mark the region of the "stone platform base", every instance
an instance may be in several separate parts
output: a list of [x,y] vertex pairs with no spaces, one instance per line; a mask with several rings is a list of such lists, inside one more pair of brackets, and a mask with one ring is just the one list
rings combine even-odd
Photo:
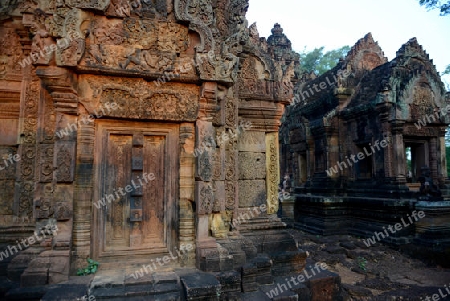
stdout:
[[[21,300],[64,301],[87,300],[142,301],[146,300],[159,301],[179,301],[192,300],[213,301],[231,300],[242,301],[253,300],[257,301],[264,300],[286,301],[291,300],[318,301],[340,301],[340,279],[338,275],[325,270],[320,270],[310,261],[306,270],[302,272],[273,278],[266,278],[266,284],[262,284],[250,291],[243,291],[244,268],[240,271],[235,271],[227,273],[207,273],[192,269],[181,269],[174,271],[149,274],[137,279],[129,279],[126,274],[104,275],[100,274],[93,276],[73,277],[67,282],[55,285],[24,288],[20,289],[16,288],[10,290],[1,300]],[[303,280],[293,283],[290,279],[299,279]],[[315,268],[317,272],[312,272]]]
[[[424,254],[428,258],[434,258],[435,262],[446,267],[450,267],[450,201],[441,201],[437,202],[412,199],[396,199],[369,197],[338,197],[297,194],[295,203],[293,227],[311,233],[319,235],[341,235],[348,234],[368,238],[374,238],[387,244],[402,246],[414,254]],[[424,215],[421,219],[417,215],[421,210]],[[400,224],[400,230],[395,230],[395,224]],[[389,227],[393,228],[396,233],[390,232]]]
[[[45,301],[56,300],[113,300],[117,301],[150,300],[154,301],[215,300],[279,300],[338,300],[340,277],[325,270],[314,270],[314,263],[307,263],[307,253],[299,248],[296,239],[286,230],[266,230],[249,230],[239,235],[217,241],[217,252],[211,253],[213,256],[205,258],[205,262],[212,271],[202,271],[193,268],[167,267],[160,267],[156,270],[149,265],[137,265],[125,266],[118,264],[102,265],[94,276],[81,277],[71,276],[69,281],[55,285],[20,288],[9,283],[5,287],[5,300],[41,300]],[[300,281],[298,287],[286,281],[292,277]]]

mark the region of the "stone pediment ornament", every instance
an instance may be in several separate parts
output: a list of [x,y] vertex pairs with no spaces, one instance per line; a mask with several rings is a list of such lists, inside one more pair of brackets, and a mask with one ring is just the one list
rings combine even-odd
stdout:
[[229,45],[218,34],[217,30],[213,31],[212,27],[213,23],[213,9],[209,1],[203,0],[187,0],[189,1],[175,0],[175,13],[177,18],[181,21],[189,21],[189,29],[199,33],[201,41],[200,45],[196,46],[196,66],[200,74],[200,79],[211,81],[217,81],[229,83],[234,82],[236,76],[238,59],[229,49]]

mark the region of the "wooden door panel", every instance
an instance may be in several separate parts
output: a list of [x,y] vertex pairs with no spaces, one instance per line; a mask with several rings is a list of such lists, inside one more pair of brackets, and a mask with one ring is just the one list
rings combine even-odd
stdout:
[[110,250],[116,247],[129,247],[129,226],[127,222],[127,217],[129,214],[129,194],[124,194],[119,190],[127,186],[131,181],[130,170],[132,143],[132,135],[110,135],[108,141],[106,157],[104,169],[104,195],[114,195],[114,201],[107,205],[106,216],[106,230],[105,241],[106,250]]
[[[96,155],[95,163],[98,167],[96,175],[96,184],[97,190],[94,196],[95,200],[114,198],[113,202],[109,202],[94,211],[93,221],[95,226],[93,230],[93,238],[96,242],[93,246],[93,258],[102,258],[114,260],[115,256],[138,256],[146,254],[160,254],[172,250],[176,245],[176,232],[172,228],[177,222],[177,192],[179,172],[178,167],[178,148],[179,130],[177,125],[130,122],[123,122],[99,121],[97,126],[98,130],[96,142]],[[133,188],[126,191],[127,186]]]

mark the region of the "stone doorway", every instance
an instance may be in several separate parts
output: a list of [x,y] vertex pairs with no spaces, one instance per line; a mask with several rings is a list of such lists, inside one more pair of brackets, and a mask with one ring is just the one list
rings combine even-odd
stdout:
[[176,247],[177,214],[178,160],[178,126],[174,125],[138,122],[121,122],[99,121],[96,127],[95,164],[97,168],[95,178],[97,184],[94,195],[94,227],[93,248],[94,257],[106,261],[113,260],[120,256],[137,256],[168,253]]
[[406,172],[407,182],[412,183],[417,183],[418,179],[421,175],[421,168],[425,166],[430,166],[429,159],[428,146],[428,142],[425,140],[411,140],[405,139],[405,149],[407,161],[409,156],[411,161],[409,169],[408,164],[405,164],[407,169]]

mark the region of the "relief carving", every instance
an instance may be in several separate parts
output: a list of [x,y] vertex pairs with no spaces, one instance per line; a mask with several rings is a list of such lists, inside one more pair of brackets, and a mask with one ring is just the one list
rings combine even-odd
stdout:
[[21,171],[21,175],[22,179],[29,180],[33,180],[34,178],[35,163],[34,161],[36,157],[36,146],[34,145],[22,145],[21,147],[22,151],[22,155],[21,156],[22,160],[20,161]]
[[0,180],[10,180],[15,179],[16,172],[16,168],[17,162],[20,161],[15,159],[21,159],[17,154],[17,148],[15,147],[10,147],[0,146]]
[[226,210],[231,211],[233,211],[235,208],[236,197],[236,193],[235,189],[237,185],[237,181],[225,181],[226,201]]
[[66,0],[66,4],[71,7],[75,7],[85,9],[92,9],[101,11],[105,11],[108,6],[109,6],[110,2],[110,0]]
[[78,9],[74,8],[67,12],[64,23],[64,31],[63,38],[57,41],[58,46],[56,50],[56,61],[58,66],[76,66],[80,61],[85,51],[86,42],[85,39],[87,33],[89,33],[89,18],[88,14]]
[[212,158],[216,148],[216,145],[214,139],[214,130],[211,122],[204,121],[198,120],[196,123],[196,146],[197,150],[200,155],[196,159],[196,176],[203,181],[211,181],[212,178],[213,166]]
[[7,180],[1,179],[0,182],[0,215],[12,215],[13,213],[13,205],[15,186],[15,181],[16,180],[12,179]]
[[214,193],[212,185],[208,183],[200,182],[196,182],[197,190],[196,188],[197,195],[196,199],[198,200],[198,214],[201,215],[211,214],[214,203]]
[[104,116],[137,119],[170,120],[175,121],[195,121],[197,117],[198,107],[198,88],[193,86],[189,88],[179,89],[178,84],[167,83],[157,89],[148,87],[152,83],[146,83],[129,80],[114,79],[113,82],[102,83],[89,81],[89,87],[80,98],[85,99],[89,99],[92,103],[87,103],[91,112],[106,107],[106,104],[117,103],[119,109],[113,110],[104,110]]
[[423,118],[428,115],[434,115],[434,96],[432,91],[430,87],[415,86],[413,90],[413,103],[411,106],[411,119],[418,120]]
[[201,180],[206,181],[211,181],[212,174],[212,170],[211,155],[209,151],[204,151],[198,158],[197,156],[198,171],[198,175]]
[[175,62],[177,58],[177,54],[185,52],[188,46],[188,27],[172,22],[156,22],[153,20],[142,20],[131,18],[121,20],[98,17],[91,24],[92,37],[86,41],[88,50],[82,64],[93,67],[98,67],[122,70],[123,69],[149,73],[155,73],[172,72],[175,68]]
[[51,182],[53,179],[53,150],[54,148],[53,144],[40,144],[39,146],[40,158],[39,164],[40,168],[40,174],[39,178],[40,182]]
[[226,101],[225,112],[225,120],[226,126],[235,129],[237,126],[238,118],[237,106],[235,100],[236,99],[228,99],[227,97]]
[[25,118],[23,124],[24,126],[22,134],[23,138],[23,142],[26,143],[32,144],[36,143],[37,121],[38,104],[38,100],[40,92],[39,82],[33,81],[27,86],[25,94],[25,103],[24,116]]
[[225,212],[225,195],[226,197],[225,188],[225,182],[223,181],[215,181],[214,184],[214,193],[215,191],[214,198],[215,196],[212,211],[214,213]]
[[65,202],[57,202],[55,205],[54,214],[54,218],[58,221],[62,221],[69,220],[72,216],[72,212],[69,207],[69,205]]
[[4,79],[8,76],[14,75],[21,76],[23,61],[22,63],[23,55],[22,47],[21,45],[19,36],[15,32],[13,28],[1,28],[0,31],[0,79]]
[[32,218],[33,210],[34,185],[34,182],[22,182],[21,184],[20,182],[19,197],[18,216],[21,217],[25,217]]
[[72,182],[73,180],[73,159],[75,154],[74,153],[73,149],[74,147],[69,148],[69,146],[64,145],[59,148],[59,149],[57,153],[57,167],[56,176],[57,182]]
[[213,171],[212,172],[212,176],[215,181],[225,180],[225,150],[223,146],[219,147],[221,148],[217,148],[213,151],[211,159]]
[[44,143],[49,143],[54,142],[56,123],[56,115],[55,108],[53,102],[53,100],[48,97],[47,96],[45,103],[45,110],[44,117],[42,121],[44,124],[44,131],[42,139]]
[[52,216],[54,212],[51,199],[44,197],[39,199],[34,202],[35,212],[35,218],[38,219],[46,219]]
[[266,183],[267,195],[268,207],[267,214],[275,214],[278,210],[278,195],[279,171],[279,166],[278,159],[279,161],[278,138],[278,133],[277,132],[273,133],[266,133],[266,172],[267,176]]

